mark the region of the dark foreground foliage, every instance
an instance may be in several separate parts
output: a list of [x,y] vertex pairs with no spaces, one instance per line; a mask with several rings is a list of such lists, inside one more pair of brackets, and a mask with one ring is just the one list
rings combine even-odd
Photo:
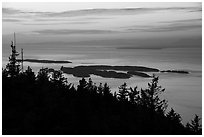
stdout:
[[36,76],[29,66],[26,71],[17,75],[11,76],[6,70],[3,70],[3,91],[2,89],[3,111],[2,117],[3,123],[3,134],[83,134],[201,134],[201,128],[199,124],[199,120],[198,116],[191,124],[189,122],[186,127],[182,125],[180,115],[176,113],[173,109],[165,115],[165,111],[167,104],[165,100],[160,100],[158,95],[165,90],[160,86],[158,86],[158,77],[154,76],[147,89],[137,90],[137,87],[128,89],[126,83],[120,86],[118,94],[112,94],[107,84],[96,86],[90,78],[88,82],[84,79],[80,80],[77,88],[74,88],[73,85],[67,83],[66,79],[62,75],[61,71],[55,71],[50,74],[48,69],[41,69]]
[[107,135],[116,134],[114,135],[130,134],[201,134],[201,126],[199,123],[200,118],[196,115],[194,119],[184,127],[181,122],[181,117],[172,108],[170,112],[165,113],[167,106],[167,101],[159,98],[160,93],[164,92],[164,89],[158,85],[158,77],[154,76],[149,84],[147,89],[127,88],[127,84],[125,83],[119,87],[118,93],[111,93],[109,86],[107,84],[96,86],[90,78],[87,82],[84,78],[80,80],[77,88],[67,82],[67,81],[63,76],[61,71],[56,71],[46,68],[39,71],[36,76],[29,66],[25,72],[20,72],[19,65],[16,60],[17,53],[14,46],[12,48],[12,54],[9,59],[9,62],[6,68],[2,70],[2,134],[7,135],[43,135],[90,134]]

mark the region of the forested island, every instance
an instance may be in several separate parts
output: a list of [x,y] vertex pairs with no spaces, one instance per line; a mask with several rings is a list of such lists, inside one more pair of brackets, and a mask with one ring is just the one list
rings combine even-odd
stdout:
[[[106,78],[113,78],[128,79],[134,75],[146,78],[148,78],[152,77],[145,73],[143,72],[158,72],[159,70],[154,68],[150,68],[141,66],[117,66],[99,65],[93,65],[89,66],[77,66],[72,68],[70,67],[61,67],[61,71],[62,71],[67,74],[73,74],[73,76],[78,77],[90,77],[91,74],[99,76]],[[118,71],[124,71],[122,72],[116,72]]]
[[[87,80],[83,78],[79,81],[77,87],[67,81],[67,79],[62,75],[62,71],[45,68],[40,69],[36,75],[29,66],[26,70],[21,70],[17,61],[16,58],[15,50],[13,50],[6,68],[3,68],[2,73],[2,134],[5,135],[173,135],[187,135],[202,134],[202,129],[199,116],[195,115],[194,119],[185,125],[182,124],[181,116],[172,109],[167,112],[167,100],[161,98],[158,96],[166,90],[159,85],[159,77],[154,75],[152,76],[147,88],[138,90],[137,87],[130,87],[125,83],[119,86],[118,92],[113,93],[107,83],[96,85],[90,78]],[[127,70],[131,73],[133,70],[127,67],[122,67],[119,69]],[[133,68],[136,69],[142,69],[149,72],[150,69],[141,67],[143,68]],[[109,66],[103,66],[103,68],[110,69]],[[117,68],[111,67],[113,71],[120,68]],[[89,67],[83,71],[89,71]],[[94,70],[99,67],[93,66]]]
[[[63,71],[63,73],[70,74],[71,74],[76,77],[82,77],[80,78],[86,77],[90,77],[90,75],[94,75],[99,76],[105,78],[113,78],[124,79],[128,79],[134,76],[137,76],[145,78],[149,78],[153,77],[147,74],[149,72],[153,72],[170,73],[174,73],[189,74],[189,72],[180,70],[166,70],[160,71],[159,69],[146,67],[142,66],[118,66],[100,65],[91,65],[89,66],[85,66],[67,67],[61,67],[61,71]],[[123,71],[121,72],[116,72],[118,71]]]

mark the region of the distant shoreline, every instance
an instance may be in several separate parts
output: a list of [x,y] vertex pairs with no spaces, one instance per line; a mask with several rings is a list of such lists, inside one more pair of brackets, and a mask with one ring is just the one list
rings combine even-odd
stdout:
[[[38,63],[56,63],[60,64],[65,63],[71,63],[73,62],[67,61],[63,61],[49,60],[45,60],[31,59],[24,59],[23,61],[25,62]],[[23,60],[18,59],[17,61],[20,62]]]
[[[145,78],[149,78],[153,77],[149,75],[144,72],[154,72],[169,73],[188,74],[190,73],[188,71],[180,70],[160,70],[155,68],[151,68],[142,66],[119,66],[101,65],[91,65],[87,66],[81,65],[83,66],[68,67],[61,67],[61,71],[63,71],[63,73],[70,74],[71,74],[75,77],[79,77],[81,78],[86,77],[90,77],[90,75],[94,75],[99,76],[105,78],[113,78],[124,79],[128,79],[134,76],[137,76]],[[47,63],[47,64],[51,63],[55,64],[54,63],[58,64],[73,63],[70,61],[64,61],[48,60],[30,59],[24,59],[23,61],[25,62],[38,63]],[[22,60],[18,59],[16,60],[19,62],[21,62]],[[123,72],[116,72],[118,71],[125,71]]]
[[176,73],[185,74],[189,74],[189,72],[188,71],[180,70],[164,70],[159,72],[166,73]]

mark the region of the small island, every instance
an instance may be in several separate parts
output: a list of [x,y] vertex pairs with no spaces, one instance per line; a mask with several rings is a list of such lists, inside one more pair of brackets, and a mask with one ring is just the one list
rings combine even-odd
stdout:
[[159,72],[166,73],[176,73],[185,74],[189,74],[189,72],[188,71],[180,70],[164,70]]
[[[45,60],[31,59],[24,59],[23,61],[25,62],[38,63],[55,63],[62,64],[67,63],[71,63],[73,62],[67,61],[63,61],[49,60]],[[20,62],[23,60],[18,59],[17,61]]]

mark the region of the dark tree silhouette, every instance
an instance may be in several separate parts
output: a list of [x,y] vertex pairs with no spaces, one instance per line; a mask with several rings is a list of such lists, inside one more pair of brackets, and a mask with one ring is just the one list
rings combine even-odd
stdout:
[[175,110],[171,108],[171,109],[166,115],[166,116],[168,120],[169,126],[168,124],[170,131],[171,129],[172,134],[174,132],[176,134],[180,134],[185,131],[183,131],[184,129],[184,127],[181,122],[182,120],[180,115],[174,111]]
[[16,50],[16,45],[15,47],[13,40],[11,44],[12,52],[9,58],[9,62],[6,67],[8,73],[10,77],[14,77],[18,75],[20,70],[19,67],[20,66],[18,62],[17,61],[16,57],[19,55],[17,51]]
[[153,77],[152,82],[148,83],[148,89],[143,90],[142,88],[141,91],[141,99],[142,97],[141,101],[144,107],[149,108],[151,111],[161,113],[163,114],[165,111],[167,107],[167,102],[166,100],[162,100],[159,98],[159,94],[160,94],[165,91],[165,89],[158,85],[158,76],[157,78],[154,74]]
[[89,78],[89,80],[87,84],[87,89],[91,92],[96,93],[97,91],[97,87],[95,83],[94,84],[91,78]]
[[127,88],[127,84],[126,83],[122,84],[119,88],[118,96],[118,100],[124,102],[128,100],[128,93],[129,93]]
[[62,71],[53,71],[52,74],[51,80],[53,83],[54,84],[60,88],[66,85],[67,85],[68,81],[67,83],[67,78],[66,78],[62,75]]
[[99,94],[100,95],[104,94],[103,93],[103,87],[101,82],[98,87],[97,91]]
[[167,117],[171,122],[181,124],[181,116],[177,113],[171,108],[171,109],[166,115]]
[[78,89],[79,91],[85,89],[87,86],[87,81],[83,78],[80,80],[79,81]]
[[49,81],[50,76],[49,75],[48,76],[49,72],[48,68],[43,68],[41,69],[40,69],[37,76],[37,80],[40,85],[42,85],[48,83]]
[[111,92],[110,88],[107,83],[105,83],[103,89],[103,95],[106,97],[108,97],[112,95]]
[[2,68],[2,78],[5,79],[9,76],[7,75],[9,75],[7,70]]
[[28,65],[27,69],[24,74],[26,76],[26,80],[30,83],[34,83],[35,81],[35,74],[29,66]]
[[135,104],[140,104],[140,100],[139,91],[137,89],[137,85],[134,89],[131,87],[130,86],[130,91],[128,95],[129,95],[129,97],[130,103]]
[[202,127],[200,123],[199,123],[201,119],[201,117],[200,119],[198,115],[195,115],[194,119],[190,121],[192,122],[191,123],[187,123],[186,127],[188,127],[186,128],[190,130],[194,133],[192,134],[196,134],[201,135],[202,133]]

